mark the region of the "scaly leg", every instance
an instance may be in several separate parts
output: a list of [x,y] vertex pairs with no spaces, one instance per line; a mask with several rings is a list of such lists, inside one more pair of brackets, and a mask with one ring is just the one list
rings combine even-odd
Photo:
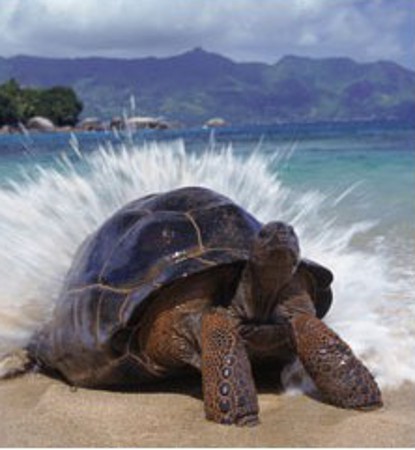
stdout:
[[223,424],[254,425],[258,423],[258,405],[256,391],[252,375],[250,363],[241,337],[238,332],[236,320],[224,308],[217,308],[204,314],[202,321],[201,339],[202,355],[202,375],[205,410],[207,419]]
[[371,373],[353,353],[350,347],[333,331],[317,318],[309,314],[295,314],[291,319],[296,350],[300,360],[323,396],[329,403],[345,408],[368,409],[382,406],[381,393]]

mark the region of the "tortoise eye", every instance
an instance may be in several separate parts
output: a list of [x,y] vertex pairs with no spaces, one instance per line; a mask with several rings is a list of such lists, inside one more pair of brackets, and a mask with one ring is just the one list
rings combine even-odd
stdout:
[[258,236],[260,238],[266,237],[267,233],[265,229],[263,228],[259,231]]

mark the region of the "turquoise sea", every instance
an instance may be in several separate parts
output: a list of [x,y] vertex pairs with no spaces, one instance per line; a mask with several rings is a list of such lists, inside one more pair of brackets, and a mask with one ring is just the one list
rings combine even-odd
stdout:
[[406,380],[415,381],[415,297],[412,291],[415,279],[415,127],[393,123],[337,123],[292,125],[229,127],[213,131],[200,129],[111,133],[31,134],[0,136],[0,358],[24,345],[38,326],[48,318],[75,250],[82,240],[125,202],[148,193],[188,185],[205,185],[228,195],[262,220],[281,219],[293,223],[299,235],[303,255],[319,261],[334,270],[335,304],[326,319],[351,345],[372,369],[382,386],[398,386]]

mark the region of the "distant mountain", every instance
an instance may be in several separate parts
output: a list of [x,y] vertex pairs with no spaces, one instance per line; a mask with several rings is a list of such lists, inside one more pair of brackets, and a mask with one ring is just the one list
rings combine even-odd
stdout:
[[275,64],[255,63],[237,63],[227,58],[198,48],[180,55],[166,58],[118,59],[99,58],[57,59],[20,56],[9,58],[0,58],[0,83],[13,77],[24,86],[49,87],[57,85],[72,86],[85,104],[83,116],[98,116],[105,118],[120,114],[129,104],[131,96],[135,97],[137,114],[160,116],[190,124],[200,123],[214,116],[220,116],[233,123],[246,123],[294,121],[381,119],[415,120],[415,73],[392,62],[359,63],[347,58],[314,59],[287,55]]

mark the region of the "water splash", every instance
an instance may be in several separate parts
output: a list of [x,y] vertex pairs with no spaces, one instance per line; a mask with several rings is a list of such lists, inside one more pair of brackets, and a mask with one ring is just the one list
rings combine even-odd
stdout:
[[415,347],[414,310],[407,276],[392,273],[386,242],[381,243],[369,253],[355,247],[352,242],[371,228],[371,223],[356,223],[346,229],[337,224],[335,216],[326,213],[340,207],[343,200],[353,189],[331,196],[316,192],[299,193],[285,186],[272,168],[282,157],[267,158],[256,151],[244,159],[236,156],[231,147],[218,149],[213,145],[203,154],[188,154],[182,141],[146,144],[140,147],[129,144],[114,148],[110,146],[100,148],[93,154],[85,157],[79,149],[79,145],[74,138],[70,144],[80,163],[74,165],[68,157],[63,157],[56,169],[37,169],[36,174],[27,177],[26,182],[0,191],[0,358],[26,345],[33,332],[48,319],[75,251],[83,239],[126,202],[146,194],[191,185],[210,187],[232,198],[263,221],[281,219],[292,223],[299,234],[304,255],[330,267],[336,275],[334,286],[335,301],[327,320],[349,343],[375,373],[381,385],[397,385],[406,380],[415,381],[415,364],[413,357]]

